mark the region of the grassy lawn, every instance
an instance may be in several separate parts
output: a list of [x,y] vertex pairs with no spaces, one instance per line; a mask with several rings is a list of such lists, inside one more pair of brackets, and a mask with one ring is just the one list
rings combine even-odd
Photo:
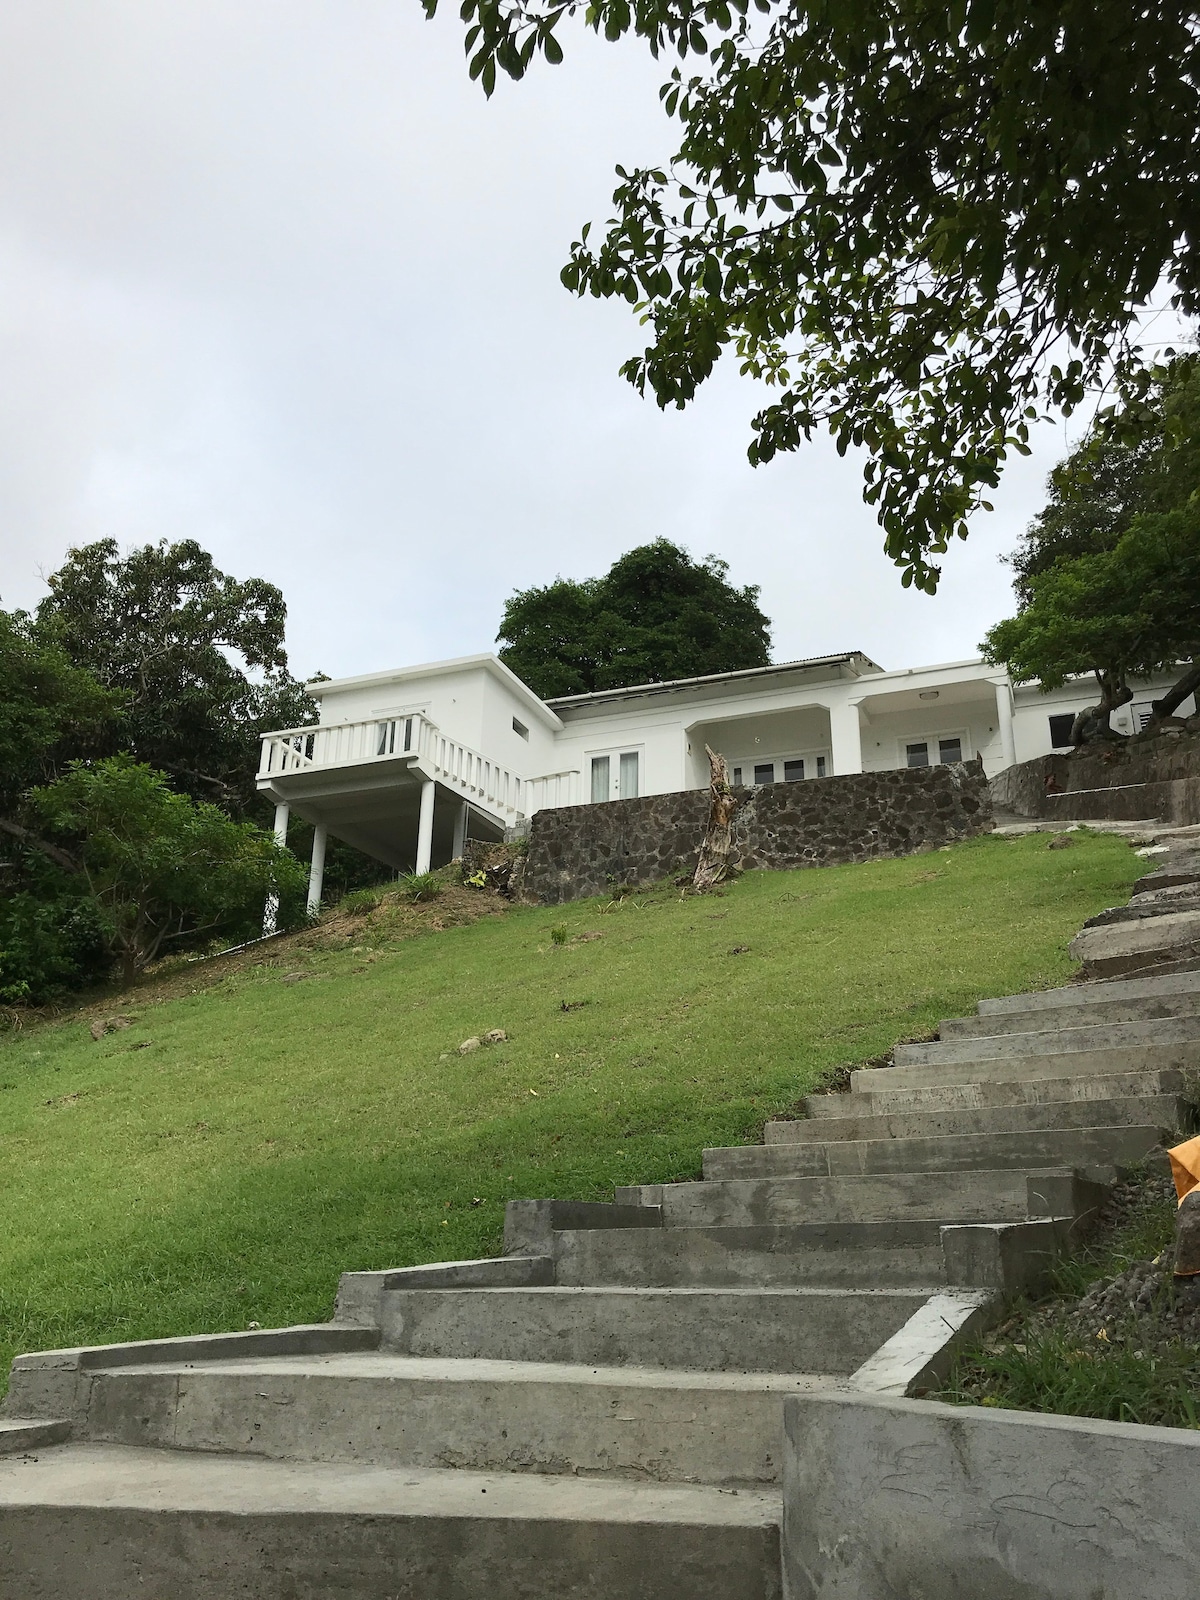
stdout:
[[[278,965],[246,967],[202,992],[140,1005],[137,990],[122,1002],[135,1025],[95,1043],[79,1016],[0,1039],[0,1381],[15,1350],[326,1318],[340,1271],[491,1253],[499,1248],[505,1199],[522,1195],[609,1198],[614,1184],[696,1176],[703,1146],[744,1142],[841,1064],[868,1059],[990,995],[1061,982],[1070,975],[1065,945],[1087,915],[1122,899],[1144,864],[1117,838],[1077,834],[1071,850],[1048,851],[1046,836],[977,840],[946,851],[870,865],[748,875],[718,896],[682,899],[672,888],[609,907],[597,899],[551,910],[527,909],[413,938],[368,931],[352,950],[284,951]],[[460,1057],[460,1040],[497,1026],[509,1041]]]

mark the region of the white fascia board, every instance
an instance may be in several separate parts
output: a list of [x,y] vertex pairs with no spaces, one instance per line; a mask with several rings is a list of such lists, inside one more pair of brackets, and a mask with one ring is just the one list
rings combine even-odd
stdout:
[[488,652],[474,655],[346,678],[318,680],[307,683],[304,688],[315,698],[321,700],[328,694],[368,687],[381,687],[413,682],[435,676],[448,675],[481,669],[486,671],[512,693],[549,729],[557,731],[564,727],[561,719],[514,673],[493,653]]
[[982,658],[976,657],[958,661],[864,675],[858,681],[860,688],[888,681],[907,686],[913,679],[920,678],[948,681],[1006,681],[1008,676],[1006,668],[985,662]]

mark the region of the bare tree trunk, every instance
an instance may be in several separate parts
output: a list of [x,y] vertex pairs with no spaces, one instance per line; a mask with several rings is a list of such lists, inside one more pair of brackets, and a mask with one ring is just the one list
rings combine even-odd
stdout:
[[1152,702],[1153,717],[1156,722],[1175,713],[1180,704],[1200,687],[1200,660],[1194,660],[1188,669],[1163,697]]
[[706,892],[727,875],[732,844],[732,821],[738,805],[729,782],[728,766],[724,758],[706,745],[711,770],[709,823],[701,848],[693,882],[696,892]]

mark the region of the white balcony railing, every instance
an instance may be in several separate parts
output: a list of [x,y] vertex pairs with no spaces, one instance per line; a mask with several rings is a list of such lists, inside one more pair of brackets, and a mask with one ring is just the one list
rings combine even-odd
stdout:
[[525,796],[525,813],[530,816],[542,809],[553,809],[579,803],[578,784],[580,769],[571,769],[565,771],[541,776],[526,781]]
[[576,772],[562,772],[528,780],[444,734],[425,716],[416,713],[406,716],[284,730],[263,735],[258,779],[262,780],[284,774],[373,763],[408,756],[429,776],[468,800],[508,822],[531,814],[534,810],[571,804]]

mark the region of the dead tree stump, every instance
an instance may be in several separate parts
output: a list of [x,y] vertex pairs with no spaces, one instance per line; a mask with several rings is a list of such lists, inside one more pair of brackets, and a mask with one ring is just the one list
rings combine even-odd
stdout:
[[711,768],[709,820],[693,880],[693,888],[698,892],[706,892],[727,876],[732,845],[732,822],[738,805],[729,782],[728,768],[725,758],[705,745]]

